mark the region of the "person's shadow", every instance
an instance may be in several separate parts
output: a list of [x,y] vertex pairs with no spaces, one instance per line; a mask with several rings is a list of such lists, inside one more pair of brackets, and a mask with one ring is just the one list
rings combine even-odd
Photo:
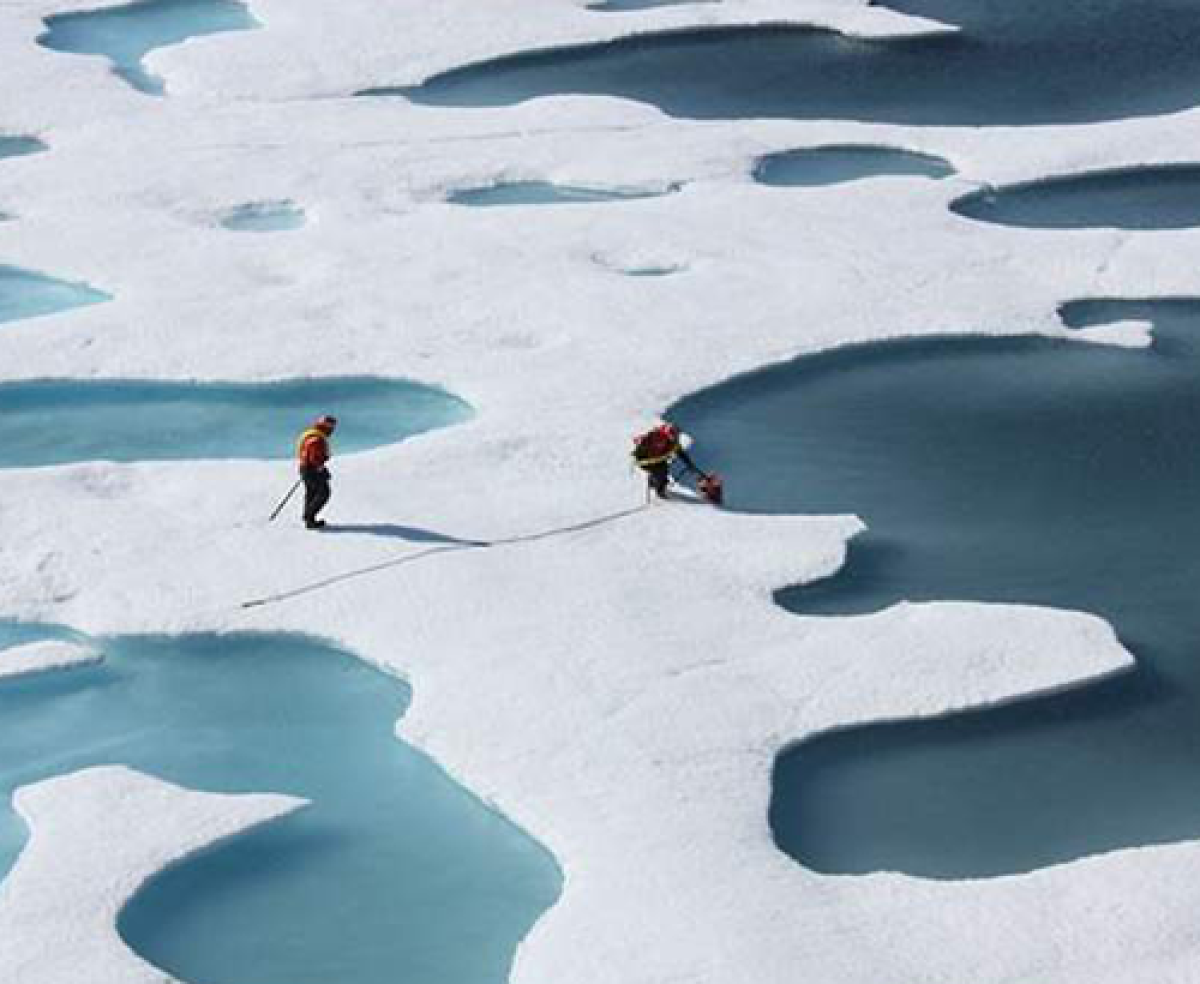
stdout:
[[428,543],[480,547],[490,545],[484,541],[464,539],[430,530],[390,523],[360,524],[337,524],[329,523],[323,531],[327,534],[360,534],[399,539],[414,543]]

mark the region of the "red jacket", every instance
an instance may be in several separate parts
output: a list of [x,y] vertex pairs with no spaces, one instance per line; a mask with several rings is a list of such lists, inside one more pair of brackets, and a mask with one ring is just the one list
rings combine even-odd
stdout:
[[322,429],[314,427],[305,431],[301,436],[297,444],[297,462],[300,470],[318,469],[323,467],[328,461],[331,455],[329,440],[329,435]]
[[632,453],[637,465],[645,469],[672,462],[677,456],[693,471],[699,471],[683,447],[679,430],[665,425],[661,425],[635,439],[635,445]]

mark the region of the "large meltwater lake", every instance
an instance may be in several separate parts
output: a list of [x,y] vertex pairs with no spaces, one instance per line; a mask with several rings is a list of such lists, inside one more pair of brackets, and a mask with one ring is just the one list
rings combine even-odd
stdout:
[[870,527],[853,545],[844,571],[826,581],[781,592],[779,602],[799,615],[837,616],[876,611],[900,601],[957,600],[1024,603],[1085,611],[1107,618],[1139,661],[1134,674],[1057,696],[943,719],[855,728],[798,745],[777,760],[770,820],[779,845],[807,867],[837,874],[895,870],[944,879],[1013,873],[1123,847],[1194,839],[1200,829],[1200,585],[1200,302],[1091,302],[1068,306],[1067,318],[1078,326],[1136,317],[1152,318],[1157,330],[1153,349],[1125,350],[1064,341],[959,339],[892,342],[819,355],[755,374],[686,399],[673,412],[696,438],[705,464],[730,475],[729,505],[758,513],[857,513]]
[[919,38],[859,39],[807,28],[713,28],[645,34],[612,42],[507,57],[444,73],[417,87],[375,88],[363,94],[396,94],[430,106],[507,106],[541,96],[576,93],[618,96],[650,103],[677,117],[842,119],[925,125],[1017,125],[1089,122],[1178,111],[1200,104],[1200,6],[1185,0],[1061,0],[1053,5],[1033,0],[893,0],[887,7],[958,27],[956,34]]

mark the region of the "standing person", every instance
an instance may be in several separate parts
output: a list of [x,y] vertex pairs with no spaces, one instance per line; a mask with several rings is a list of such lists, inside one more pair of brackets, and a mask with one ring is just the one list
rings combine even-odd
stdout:
[[633,457],[635,464],[647,474],[648,492],[653,492],[658,498],[667,498],[671,464],[678,457],[691,471],[703,476],[683,447],[681,431],[677,426],[668,422],[664,422],[634,439]]
[[305,526],[309,529],[321,529],[327,524],[317,516],[331,498],[330,474],[326,465],[331,456],[330,439],[337,425],[337,418],[325,414],[314,422],[312,426],[303,432],[297,443],[297,458],[298,470],[305,487],[305,495],[303,515]]

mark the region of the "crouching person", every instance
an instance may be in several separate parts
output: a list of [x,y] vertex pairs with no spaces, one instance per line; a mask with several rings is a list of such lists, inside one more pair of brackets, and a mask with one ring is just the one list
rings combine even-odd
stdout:
[[671,465],[678,457],[691,471],[701,474],[683,447],[682,434],[677,426],[668,422],[664,422],[634,440],[633,458],[636,465],[647,475],[648,495],[652,493],[659,498],[667,498]]

